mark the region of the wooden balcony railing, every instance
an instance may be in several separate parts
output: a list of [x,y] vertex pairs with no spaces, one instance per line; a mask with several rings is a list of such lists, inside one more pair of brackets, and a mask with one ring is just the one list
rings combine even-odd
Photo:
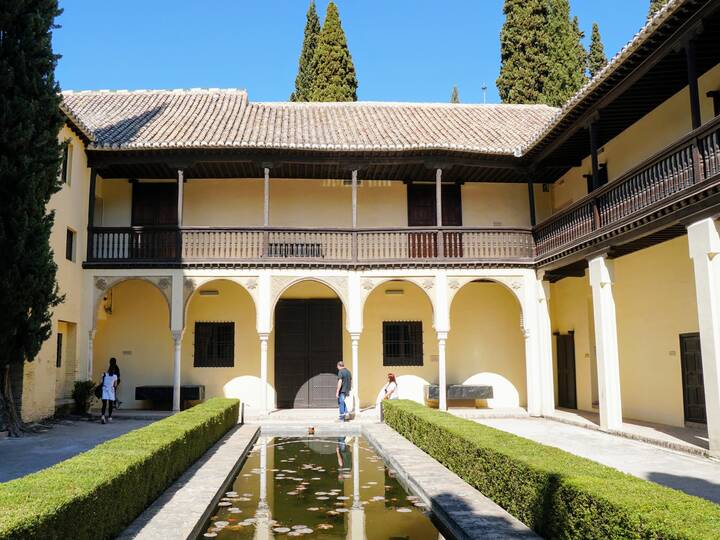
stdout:
[[537,255],[539,260],[563,252],[591,237],[619,227],[666,203],[684,195],[704,181],[720,174],[720,116],[692,132],[631,170],[618,179],[593,192],[539,224],[534,231]]
[[[348,263],[355,264],[417,262],[436,260],[487,262],[532,262],[534,258],[534,245],[531,229],[419,228],[387,229],[362,229],[208,228],[186,227],[179,228],[146,227],[103,228],[92,228],[88,261],[98,263],[238,262],[247,263],[290,262]],[[442,235],[443,242],[438,243],[438,235]]]

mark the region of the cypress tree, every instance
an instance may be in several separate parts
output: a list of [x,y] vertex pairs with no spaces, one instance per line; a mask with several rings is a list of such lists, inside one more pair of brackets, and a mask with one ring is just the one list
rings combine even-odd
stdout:
[[459,104],[460,102],[458,88],[456,85],[453,88],[450,100],[451,103],[455,104]]
[[607,58],[604,51],[604,47],[599,30],[599,27],[597,23],[593,23],[592,29],[591,40],[588,56],[588,71],[591,78],[595,76],[608,62]]
[[56,0],[26,0],[21,2],[4,2],[0,4],[0,127],[0,271],[0,404],[6,425],[14,435],[19,434],[20,422],[12,394],[11,381],[18,369],[22,373],[24,361],[32,361],[51,334],[52,326],[50,310],[61,301],[55,279],[56,268],[49,242],[54,215],[45,209],[51,195],[59,189],[58,177],[61,151],[57,136],[64,122],[59,109],[59,88],[53,75],[58,57],[52,51],[51,36],[55,17],[61,14]]
[[540,101],[552,106],[561,106],[582,87],[586,80],[585,73],[586,69],[587,55],[581,41],[583,34],[580,29],[577,17],[570,19],[570,6],[568,0],[549,0],[548,24],[547,28],[551,37],[548,75],[541,93]]
[[331,1],[328,5],[324,22],[318,40],[314,58],[314,63],[316,72],[311,94],[311,101],[328,102],[351,101],[357,101],[357,91],[358,83],[354,66],[345,35],[335,3]]
[[501,98],[504,103],[541,103],[543,88],[548,75],[550,61],[548,56],[550,49],[550,35],[548,31],[548,11],[547,0],[505,0],[503,10],[506,18],[501,31],[501,71],[496,83]]
[[667,4],[668,0],[651,0],[650,3],[647,20],[649,20],[662,8]]
[[318,38],[321,28],[315,5],[315,1],[311,0],[307,13],[304,34],[304,39],[299,61],[298,71],[295,83],[295,89],[290,98],[291,101],[309,101],[312,88],[315,77],[315,67],[313,62]]

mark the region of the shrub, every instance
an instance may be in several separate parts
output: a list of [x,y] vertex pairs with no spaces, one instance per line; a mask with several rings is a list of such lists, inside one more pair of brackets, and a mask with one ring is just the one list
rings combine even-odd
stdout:
[[109,538],[121,531],[213,444],[238,422],[239,401],[231,399],[214,398],[202,404],[121,436],[47,469],[0,485],[0,539],[96,539]]
[[551,447],[442,412],[429,409],[413,402],[396,400],[383,402],[385,422],[542,536],[549,539],[720,539],[720,506],[700,498],[622,473],[614,469]]
[[75,412],[79,414],[87,414],[94,399],[93,391],[96,385],[91,379],[86,381],[75,381],[72,393],[72,399],[74,400],[75,408]]

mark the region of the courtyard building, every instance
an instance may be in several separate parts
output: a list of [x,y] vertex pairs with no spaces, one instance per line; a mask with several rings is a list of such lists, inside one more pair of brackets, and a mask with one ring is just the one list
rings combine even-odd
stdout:
[[[64,185],[50,203],[56,214],[52,241],[65,302],[54,311],[54,335],[23,372],[22,415],[28,421],[48,416],[69,397],[74,380],[99,379],[111,356],[117,358],[123,376],[119,392],[124,408],[147,408],[167,400],[174,409],[211,396],[237,397],[259,415],[278,408],[335,407],[335,364],[342,359],[353,373],[352,406],[356,412],[376,405],[389,371],[398,375],[400,397],[441,407],[470,406],[527,411],[530,416],[550,416],[563,409],[598,413],[602,429],[618,430],[624,418],[672,426],[707,425],[710,452],[720,456],[720,256],[720,41],[720,0],[672,0],[601,71],[560,109],[539,105],[378,103],[254,103],[247,91],[230,89],[65,92],[62,105],[67,121],[58,138],[67,143],[62,173]],[[455,385],[491,389],[483,399],[452,400]]]

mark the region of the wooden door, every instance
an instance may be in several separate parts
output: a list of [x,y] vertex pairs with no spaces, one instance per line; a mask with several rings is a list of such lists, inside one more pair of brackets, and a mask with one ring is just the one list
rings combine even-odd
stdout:
[[140,259],[173,259],[177,257],[178,251],[177,233],[174,229],[178,226],[178,218],[177,205],[178,201],[177,184],[173,183],[134,183],[132,193],[132,202],[131,223],[133,227],[143,227],[135,230],[131,235],[129,249],[133,258]]
[[575,353],[574,340],[574,332],[567,334],[556,334],[557,366],[558,390],[558,406],[563,408],[576,409],[577,405]]
[[700,344],[700,337],[698,333],[680,335],[681,360],[683,391],[685,420],[690,422],[707,423],[706,412],[702,360]]
[[275,321],[275,376],[278,408],[308,408],[333,407],[337,405],[335,394],[337,375],[336,363],[342,359],[342,307],[339,300],[332,299],[324,300],[281,300],[276,308]]
[[[408,227],[437,227],[436,185],[431,184],[409,184],[407,192],[408,196]],[[442,225],[447,226],[462,226],[461,190],[459,185],[442,185]],[[429,232],[425,233],[409,233],[409,258],[431,258],[437,256],[437,239],[435,233]],[[445,232],[444,237],[446,257],[462,257],[462,252],[461,232]]]

